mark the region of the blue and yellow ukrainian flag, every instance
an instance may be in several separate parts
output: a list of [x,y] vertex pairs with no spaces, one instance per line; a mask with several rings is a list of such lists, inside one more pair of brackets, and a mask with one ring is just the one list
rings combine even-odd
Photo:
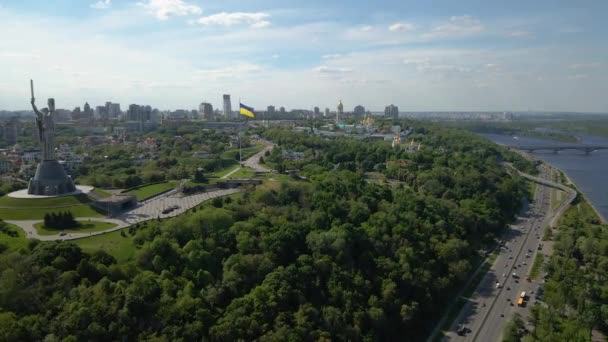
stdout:
[[253,118],[255,118],[255,115],[254,108],[247,106],[241,103],[240,104],[240,114],[243,115]]

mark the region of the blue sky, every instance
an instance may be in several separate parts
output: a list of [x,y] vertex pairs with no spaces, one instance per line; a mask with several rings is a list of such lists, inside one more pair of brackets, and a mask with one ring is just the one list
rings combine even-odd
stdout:
[[184,0],[9,0],[0,2],[0,109],[28,108],[30,77],[36,81],[38,98],[55,97],[59,107],[72,108],[85,102],[100,104],[105,101],[150,104],[161,109],[194,108],[203,100],[219,106],[223,92],[260,109],[270,104],[291,108],[334,107],[340,98],[349,111],[359,103],[372,111],[394,102],[403,111],[504,111],[524,111],[528,110],[608,112],[608,28],[603,17],[608,11],[608,1],[487,1],[476,0],[444,1],[298,1],[228,0],[206,1]]

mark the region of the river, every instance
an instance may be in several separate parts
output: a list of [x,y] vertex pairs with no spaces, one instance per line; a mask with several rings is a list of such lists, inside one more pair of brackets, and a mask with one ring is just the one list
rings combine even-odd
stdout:
[[[600,213],[604,218],[608,218],[608,150],[599,150],[586,155],[583,151],[571,150],[565,150],[558,153],[554,153],[550,151],[539,151],[532,153],[535,157],[561,170],[574,182],[577,187]],[[577,134],[581,141],[574,143],[568,143],[547,139],[543,139],[527,137],[519,137],[515,138],[507,135],[491,134],[479,134],[501,145],[519,146],[576,145],[584,145],[595,144],[604,146],[608,146],[608,138],[604,137],[582,135]]]

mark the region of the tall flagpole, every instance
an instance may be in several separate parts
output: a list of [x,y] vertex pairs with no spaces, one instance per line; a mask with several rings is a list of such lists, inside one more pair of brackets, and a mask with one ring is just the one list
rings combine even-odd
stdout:
[[[242,149],[240,129],[238,133],[239,147],[239,167],[241,167],[242,161]],[[239,113],[237,114],[239,117],[240,119],[241,113],[240,115],[241,104],[241,100],[239,96]]]

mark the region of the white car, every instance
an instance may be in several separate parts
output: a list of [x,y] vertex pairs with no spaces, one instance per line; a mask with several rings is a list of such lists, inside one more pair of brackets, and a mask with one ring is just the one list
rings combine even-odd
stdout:
[[496,288],[500,288],[500,284],[498,281],[495,286]]

